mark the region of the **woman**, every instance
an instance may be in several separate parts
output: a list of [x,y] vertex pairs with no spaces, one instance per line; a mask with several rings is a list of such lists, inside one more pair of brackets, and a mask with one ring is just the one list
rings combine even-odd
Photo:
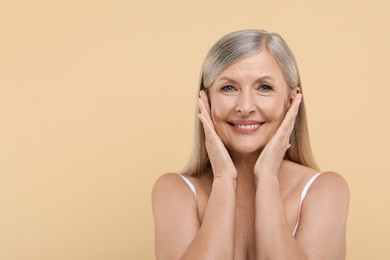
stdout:
[[341,176],[333,172],[319,172],[311,154],[300,79],[296,62],[289,48],[279,35],[258,30],[246,30],[230,33],[219,40],[210,50],[203,65],[200,83],[198,105],[197,136],[193,158],[182,175],[168,173],[158,179],[153,189],[152,200],[155,224],[155,246],[157,259],[331,259],[345,259],[345,237],[349,200],[348,186]]

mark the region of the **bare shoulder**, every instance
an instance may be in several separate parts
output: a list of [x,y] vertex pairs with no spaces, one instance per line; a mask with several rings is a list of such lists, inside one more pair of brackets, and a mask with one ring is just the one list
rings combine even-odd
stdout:
[[166,173],[162,175],[156,180],[156,181],[153,188],[153,193],[158,192],[159,192],[162,190],[173,188],[179,185],[179,187],[181,182],[180,177],[180,175],[176,173]]
[[345,231],[345,229],[349,208],[350,194],[348,185],[344,178],[340,174],[330,171],[322,172],[310,187],[302,207],[302,216],[303,222],[307,222],[308,220],[317,221],[317,224],[321,222],[323,223],[322,227],[330,228],[330,230],[334,230]]
[[281,166],[279,177],[283,190],[291,190],[298,194],[300,194],[306,184],[314,175],[318,173],[318,171],[308,167],[288,160],[284,160]]
[[[329,216],[329,221],[333,218],[334,222],[333,223],[334,226],[339,226],[341,230],[345,229],[349,209],[350,199],[350,193],[348,185],[345,179],[339,173],[329,171],[321,173],[321,174],[312,185],[310,193],[307,199],[307,205],[313,213],[317,212],[317,214],[324,214],[328,212],[325,216]],[[304,212],[307,214],[307,211]]]
[[158,178],[154,185],[152,193],[152,205],[155,228],[155,250],[157,259],[179,259],[194,238],[200,226],[198,217],[197,204],[195,197],[191,190],[179,174],[173,173],[166,173]]
[[[312,185],[310,190],[315,190],[318,192],[335,192],[339,195],[344,194],[345,196],[349,195],[349,190],[348,185],[345,179],[338,173],[331,171],[327,171],[320,174]],[[289,183],[296,183],[300,190],[303,185],[304,185],[314,176],[319,173],[317,170],[289,161],[284,161],[281,168],[286,179],[289,179]]]
[[286,160],[285,160],[284,160],[281,167],[281,173],[284,175],[288,175],[289,178],[296,178],[300,179],[301,178],[304,180],[309,178],[315,175],[315,174],[319,172],[315,170],[306,166],[290,161]]
[[157,179],[154,185],[152,193],[152,203],[158,202],[162,200],[166,202],[168,200],[172,200],[176,202],[181,199],[186,199],[188,202],[193,196],[193,194],[179,174],[173,173],[165,173]]
[[339,200],[344,200],[344,202],[349,202],[349,198],[350,194],[348,185],[345,179],[338,173],[331,171],[327,171],[322,173],[321,173],[312,186],[313,193],[318,193],[318,195],[324,195],[326,194],[328,198],[332,199],[333,198]]
[[348,185],[344,178],[339,173],[328,171],[320,174],[310,187],[308,193],[302,206],[301,217],[296,238],[302,249],[305,253],[308,259],[345,259],[346,245],[346,229],[349,206],[349,199],[350,195]]

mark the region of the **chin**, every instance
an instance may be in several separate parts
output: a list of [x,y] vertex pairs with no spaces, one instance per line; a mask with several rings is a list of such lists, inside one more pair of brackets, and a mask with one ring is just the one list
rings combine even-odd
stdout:
[[236,146],[234,146],[230,148],[228,148],[229,151],[242,155],[249,155],[258,154],[263,150],[264,146],[265,145],[258,145],[254,146],[253,142],[252,144]]

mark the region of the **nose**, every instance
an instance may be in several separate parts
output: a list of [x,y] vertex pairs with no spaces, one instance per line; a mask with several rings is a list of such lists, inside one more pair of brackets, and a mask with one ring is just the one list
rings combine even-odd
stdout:
[[235,111],[243,115],[247,115],[253,113],[255,110],[255,104],[253,94],[249,92],[251,91],[243,91],[238,98]]

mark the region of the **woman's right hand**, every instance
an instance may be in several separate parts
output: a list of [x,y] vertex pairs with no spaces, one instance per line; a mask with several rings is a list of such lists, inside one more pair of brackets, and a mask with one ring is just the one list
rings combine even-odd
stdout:
[[214,126],[213,122],[211,118],[210,107],[207,95],[204,91],[200,91],[200,96],[198,99],[198,104],[199,112],[198,116],[202,123],[205,135],[205,143],[207,152],[210,160],[214,175],[214,179],[223,177],[230,178],[236,180],[237,178],[237,171],[231,158],[228,152],[221,139],[216,132]]

